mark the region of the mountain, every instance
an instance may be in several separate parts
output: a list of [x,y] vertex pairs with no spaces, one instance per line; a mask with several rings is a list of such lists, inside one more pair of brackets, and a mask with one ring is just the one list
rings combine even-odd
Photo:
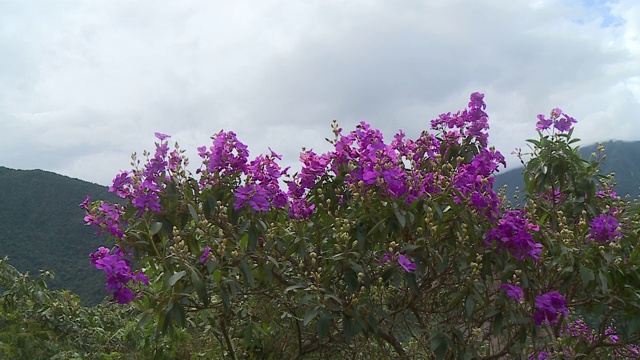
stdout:
[[[610,141],[601,144],[604,146],[606,158],[601,162],[600,167],[603,174],[615,173],[615,184],[614,189],[623,199],[628,193],[632,198],[636,198],[640,196],[640,141],[631,142],[617,141]],[[494,189],[498,190],[507,184],[507,199],[512,201],[517,186],[521,191],[524,187],[522,167],[497,174]],[[579,153],[587,160],[597,149],[598,145],[594,144],[579,149]]]
[[55,278],[49,285],[55,289],[68,289],[80,296],[81,301],[85,306],[100,303],[106,295],[104,289],[105,275],[91,266],[89,259],[89,253],[93,252],[100,246],[106,243],[106,237],[95,235],[95,228],[84,226],[84,211],[77,206],[89,195],[94,199],[116,200],[106,187],[40,170],[15,170],[0,166],[0,257],[8,256],[10,263],[22,272],[28,272],[35,275],[41,270],[52,270],[55,274]]

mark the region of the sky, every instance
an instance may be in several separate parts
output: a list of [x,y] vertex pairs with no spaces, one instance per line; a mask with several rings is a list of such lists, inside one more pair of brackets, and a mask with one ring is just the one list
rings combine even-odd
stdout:
[[19,169],[42,169],[108,186],[119,171],[130,169],[130,154],[154,149],[154,131],[168,134],[186,150],[193,164],[199,163],[195,147],[211,144],[211,136],[222,129],[236,132],[254,157],[271,149],[284,156],[282,164],[295,170],[301,147],[321,152],[330,149],[324,138],[332,138],[330,123],[335,118],[347,132],[362,120],[381,130],[388,140],[401,128],[412,138],[429,128],[429,122],[441,113],[465,109],[471,92],[484,92],[490,127],[490,143],[504,154],[510,168],[519,164],[513,150],[526,147],[525,139],[537,136],[535,130],[536,115],[558,107],[578,120],[574,134],[586,144],[610,140],[640,140],[640,1],[560,0],[403,0],[239,1],[1,0],[0,5],[0,166]]

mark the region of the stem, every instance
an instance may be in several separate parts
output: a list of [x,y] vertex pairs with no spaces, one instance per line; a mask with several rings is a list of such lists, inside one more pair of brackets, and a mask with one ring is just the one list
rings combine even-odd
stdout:
[[235,351],[227,330],[226,325],[224,320],[221,320],[220,324],[221,326],[223,336],[231,359],[233,360],[237,360],[235,353]]
[[382,339],[383,339],[392,346],[398,355],[403,358],[407,356],[405,351],[401,344],[400,343],[393,335],[380,330],[380,335]]

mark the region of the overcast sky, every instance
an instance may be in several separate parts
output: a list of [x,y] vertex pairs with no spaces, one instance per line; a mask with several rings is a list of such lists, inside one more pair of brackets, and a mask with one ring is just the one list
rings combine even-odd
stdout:
[[195,147],[210,144],[210,136],[222,129],[235,131],[254,156],[270,148],[285,155],[284,165],[295,164],[302,146],[320,151],[328,149],[323,138],[332,136],[329,124],[336,117],[346,131],[362,119],[381,129],[388,139],[400,128],[414,137],[441,113],[465,108],[471,92],[484,92],[490,118],[490,143],[498,148],[512,165],[518,165],[511,151],[526,146],[524,139],[534,137],[536,116],[558,106],[578,120],[576,134],[585,144],[612,139],[640,140],[640,1],[564,0],[526,0],[316,1],[51,1],[1,0],[0,5],[0,166],[23,169],[39,168],[105,185],[122,169],[129,169],[130,153],[153,148],[155,130],[169,134],[197,161]]

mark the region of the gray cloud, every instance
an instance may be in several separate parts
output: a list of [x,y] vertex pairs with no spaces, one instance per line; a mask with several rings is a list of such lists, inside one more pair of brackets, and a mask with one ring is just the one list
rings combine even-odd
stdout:
[[428,121],[443,112],[464,108],[472,91],[485,92],[491,121],[491,140],[505,155],[524,144],[524,139],[534,135],[535,115],[559,106],[580,120],[576,133],[586,141],[635,138],[640,104],[640,41],[640,6],[634,0],[621,0],[610,5],[599,1],[394,1],[322,1],[318,2],[212,2],[186,1],[151,7],[148,2],[50,2],[38,7],[16,2],[0,2],[0,149],[0,165],[21,168],[42,168],[105,184],[120,170],[128,167],[130,153],[154,146],[153,131],[169,133],[187,149],[210,143],[209,137],[222,128],[236,131],[256,155],[270,147],[285,155],[288,164],[294,164],[301,146],[326,149],[324,138],[331,136],[329,123],[335,116],[347,131],[359,120],[367,120],[390,136],[400,128],[414,135],[428,127]]

